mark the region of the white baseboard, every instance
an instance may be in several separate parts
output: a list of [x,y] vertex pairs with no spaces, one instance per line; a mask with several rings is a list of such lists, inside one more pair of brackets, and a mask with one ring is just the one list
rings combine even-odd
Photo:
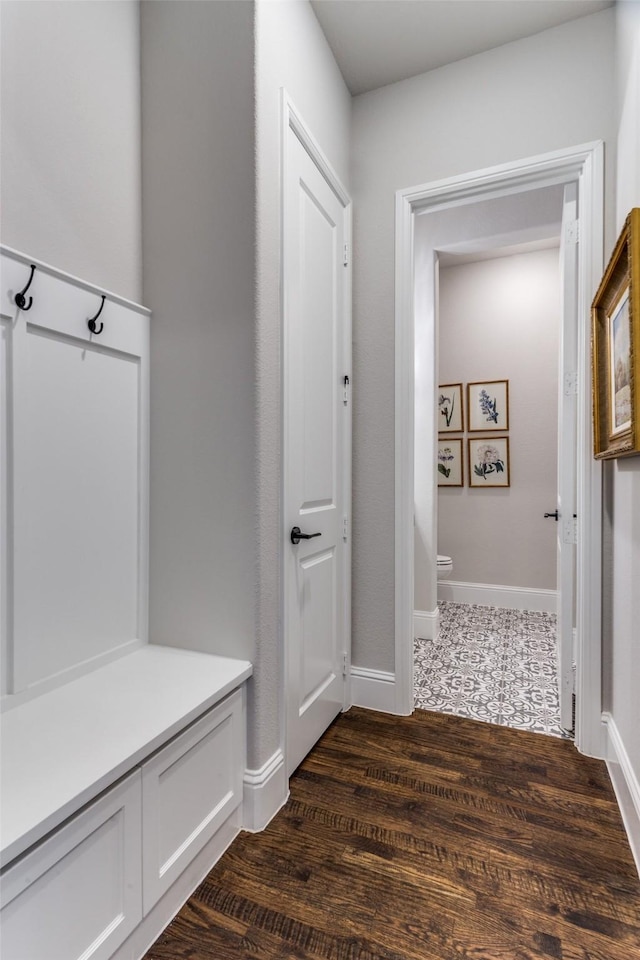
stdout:
[[439,632],[439,612],[437,608],[433,612],[414,610],[414,637],[423,639],[432,640],[437,639]]
[[639,875],[640,875],[640,783],[637,775],[633,768],[622,739],[614,720],[610,714],[606,713],[602,715],[607,727],[609,745],[607,766],[621,813],[622,818]]
[[246,770],[244,777],[243,802],[243,828],[250,832],[258,832],[264,829],[279,810],[287,801],[289,792],[283,751],[279,748],[263,766],[256,770]]
[[353,705],[388,713],[396,713],[396,682],[394,673],[352,666],[351,671],[351,698]]
[[438,582],[438,600],[456,602],[553,613],[557,613],[557,590],[551,590],[476,583],[468,583],[449,580]]

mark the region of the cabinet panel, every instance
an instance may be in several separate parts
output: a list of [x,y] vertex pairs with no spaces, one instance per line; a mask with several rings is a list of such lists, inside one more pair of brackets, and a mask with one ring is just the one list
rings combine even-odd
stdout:
[[139,770],[110,791],[6,871],[2,878],[2,960],[106,960],[134,929],[142,917],[140,847],[141,776]]
[[241,802],[244,764],[244,720],[242,706],[242,693],[238,691],[212,710],[143,766],[143,893],[144,913],[148,912],[191,860]]

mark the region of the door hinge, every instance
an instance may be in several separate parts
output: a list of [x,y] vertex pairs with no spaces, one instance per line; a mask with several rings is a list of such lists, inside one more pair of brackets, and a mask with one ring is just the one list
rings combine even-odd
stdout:
[[348,252],[348,245],[349,244],[345,243],[343,249],[343,264],[345,267],[349,265]]
[[343,652],[342,659],[342,673],[343,677],[347,677],[348,667],[348,657],[347,652]]
[[346,543],[348,539],[348,524],[349,522],[346,516],[343,519],[343,523],[342,538]]
[[580,237],[580,224],[579,220],[575,220],[571,221],[568,221],[565,228],[565,242],[575,244],[579,243]]
[[350,379],[348,375],[345,375],[343,379],[343,403],[348,405],[349,399],[349,395]]
[[564,373],[564,396],[570,396],[577,395],[578,391],[578,376],[577,371],[573,372]]
[[578,541],[577,518],[573,518],[563,520],[563,542],[566,544],[577,544]]

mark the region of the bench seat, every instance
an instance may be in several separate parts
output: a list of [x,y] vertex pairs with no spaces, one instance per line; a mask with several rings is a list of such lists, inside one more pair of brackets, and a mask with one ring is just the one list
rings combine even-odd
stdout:
[[158,645],[147,645],[86,675],[4,712],[1,723],[1,790],[0,823],[1,861],[4,867],[138,765],[232,691],[239,687],[252,673],[251,662]]

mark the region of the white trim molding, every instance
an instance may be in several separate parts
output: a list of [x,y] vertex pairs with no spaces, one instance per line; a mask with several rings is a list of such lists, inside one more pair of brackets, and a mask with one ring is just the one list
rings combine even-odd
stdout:
[[[604,201],[604,146],[601,140],[396,191],[395,329],[395,630],[396,714],[411,713],[413,693],[414,536],[415,315],[414,222],[417,213],[450,208],[556,184],[577,183],[580,218],[578,285],[579,301],[577,431],[577,499],[578,529],[576,590],[577,604],[576,746],[584,754],[599,757],[605,756],[606,742],[602,721],[602,662],[601,633],[602,559],[601,539],[602,521],[602,465],[591,456],[590,301],[602,275],[604,251],[603,223]],[[435,318],[432,324],[435,363]],[[434,532],[438,523],[434,516],[431,521]]]
[[434,640],[438,638],[439,632],[439,611],[437,607],[432,611],[414,611],[414,637],[429,640]]
[[607,766],[631,849],[639,875],[640,877],[640,783],[631,763],[619,731],[612,716],[608,713],[603,713],[602,718],[607,731],[609,747]]
[[394,673],[359,667],[351,667],[351,692],[353,705],[388,713],[396,713],[396,679]]
[[415,591],[414,548],[415,505],[414,498],[415,355],[414,292],[414,206],[411,192],[400,191],[396,195],[395,237],[396,241],[395,293],[395,634],[396,714],[409,716],[413,709],[413,612]]
[[151,318],[151,310],[142,305],[127,299],[113,292],[106,290],[67,272],[23,253],[4,244],[0,244],[0,250],[3,255],[24,265],[35,265],[38,270],[79,289],[101,296],[103,294],[107,300],[147,317]]
[[438,600],[499,607],[511,609],[557,613],[557,590],[476,583],[471,583],[448,580],[438,582]]
[[246,769],[243,780],[243,829],[249,832],[261,832],[289,798],[289,791],[283,752],[280,748],[257,770]]

